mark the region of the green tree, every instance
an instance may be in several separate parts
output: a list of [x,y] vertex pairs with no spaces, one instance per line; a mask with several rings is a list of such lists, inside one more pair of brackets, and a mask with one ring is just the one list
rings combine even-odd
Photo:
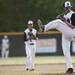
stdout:
[[[51,20],[55,19],[55,18],[58,14],[63,13],[63,3],[67,0],[0,0],[0,32],[10,32],[14,31],[18,32],[20,31],[24,31],[24,30],[27,26],[27,21],[31,19],[32,20],[33,20],[35,24],[34,27],[38,29],[36,22],[36,21],[38,18],[42,19],[42,20],[44,23],[45,24]],[[75,0],[68,0],[72,2],[73,8],[75,8]]]

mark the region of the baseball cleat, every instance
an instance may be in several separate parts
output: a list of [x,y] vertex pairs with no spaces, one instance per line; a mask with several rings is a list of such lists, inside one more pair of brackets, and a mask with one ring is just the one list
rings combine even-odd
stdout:
[[44,25],[43,25],[41,20],[39,18],[37,22],[39,28],[39,32],[43,32],[44,30]]
[[67,69],[66,74],[72,74],[73,72],[73,68],[68,68],[68,71]]
[[26,71],[29,71],[28,67],[27,69],[26,67]]
[[34,71],[34,69],[30,69],[30,71]]

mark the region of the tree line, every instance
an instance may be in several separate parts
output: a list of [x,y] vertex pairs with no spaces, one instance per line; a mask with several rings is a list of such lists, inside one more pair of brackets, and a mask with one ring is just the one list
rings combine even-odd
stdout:
[[[54,19],[55,19],[55,17],[59,14],[63,13],[64,12],[63,7],[63,3],[67,0],[0,0],[0,32],[17,32],[24,31],[24,30],[27,26],[27,21],[29,20],[33,20],[34,22],[34,27],[38,29],[37,22],[36,24],[37,19],[38,19],[40,18],[43,22],[45,24]],[[75,7],[75,0],[70,0],[68,1],[72,1],[71,2],[73,6],[74,9]]]

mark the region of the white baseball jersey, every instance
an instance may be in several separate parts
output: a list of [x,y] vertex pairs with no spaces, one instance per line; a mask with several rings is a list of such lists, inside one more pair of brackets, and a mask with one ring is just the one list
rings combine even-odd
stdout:
[[8,48],[9,46],[9,40],[7,39],[2,39],[2,48]]
[[71,17],[74,12],[71,10],[70,12],[64,15],[64,18],[71,23]]
[[[34,39],[31,40],[33,41],[28,40],[29,36],[28,34],[30,31],[28,27],[24,32],[25,35],[24,40],[25,44],[29,44],[32,43],[36,44],[36,40]],[[33,28],[32,29],[32,33],[36,38],[37,36],[37,30]]]

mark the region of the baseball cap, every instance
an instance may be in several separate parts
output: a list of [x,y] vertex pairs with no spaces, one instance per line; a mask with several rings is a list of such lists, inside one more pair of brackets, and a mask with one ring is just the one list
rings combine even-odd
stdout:
[[28,23],[29,26],[30,24],[33,25],[33,21],[29,20]]
[[71,3],[69,2],[71,1],[67,1],[64,3],[64,7],[68,8],[66,7],[72,7]]

